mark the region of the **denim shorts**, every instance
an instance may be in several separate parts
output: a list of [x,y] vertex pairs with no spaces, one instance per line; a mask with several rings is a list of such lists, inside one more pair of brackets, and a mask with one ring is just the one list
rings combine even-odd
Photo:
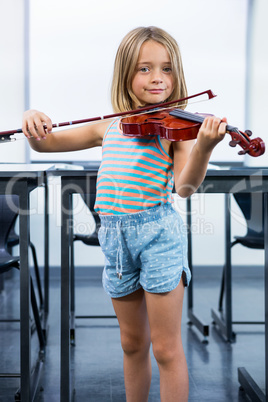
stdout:
[[102,278],[105,291],[113,298],[125,296],[134,292],[142,287],[145,291],[153,293],[161,293],[168,292],[176,288],[183,274],[185,287],[189,284],[191,277],[187,257],[187,235],[185,226],[179,214],[174,209],[171,204],[164,204],[138,213],[122,215],[100,215],[101,225],[99,232],[99,241],[105,257],[105,265]]

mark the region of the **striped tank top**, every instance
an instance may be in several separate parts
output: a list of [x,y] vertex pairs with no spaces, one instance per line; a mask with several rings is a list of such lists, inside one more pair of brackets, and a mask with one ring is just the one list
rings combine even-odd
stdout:
[[98,172],[95,209],[100,214],[108,215],[125,214],[139,212],[155,206],[172,202],[172,193],[174,180],[173,175],[173,160],[164,149],[161,143],[159,136],[150,136],[141,138],[125,136],[120,129],[120,120],[117,119],[111,123],[104,136],[102,148],[102,161]]

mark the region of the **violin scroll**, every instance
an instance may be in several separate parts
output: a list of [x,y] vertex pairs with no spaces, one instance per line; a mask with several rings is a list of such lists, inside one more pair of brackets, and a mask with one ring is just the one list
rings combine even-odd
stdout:
[[238,145],[243,149],[238,152],[239,155],[243,155],[248,154],[253,157],[257,157],[262,155],[265,151],[265,144],[262,139],[258,137],[253,139],[248,138],[252,135],[252,133],[249,129],[244,132],[240,131],[237,129],[234,131],[229,131],[227,130],[230,135],[231,135],[232,139],[228,144],[232,147],[236,147],[234,146]]
[[265,151],[265,144],[261,138],[259,137],[256,138],[252,140],[251,140],[249,148],[249,155],[255,157],[263,155]]

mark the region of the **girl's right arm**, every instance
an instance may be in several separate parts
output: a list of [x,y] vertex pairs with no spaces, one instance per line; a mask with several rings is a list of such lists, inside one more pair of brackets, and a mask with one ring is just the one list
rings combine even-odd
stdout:
[[[28,110],[23,115],[22,129],[24,134],[28,139],[30,145],[35,151],[42,152],[63,152],[80,150],[102,145],[102,140],[105,132],[110,122],[107,121],[99,123],[99,122],[78,127],[55,132],[52,132],[52,123],[50,118],[43,113],[35,110]],[[48,127],[44,130],[44,123]]]
[[210,157],[214,148],[219,142],[223,140],[226,130],[226,126],[227,122],[226,118],[220,119],[214,116],[210,116],[205,119],[199,130],[196,143],[192,146],[193,141],[173,142],[174,158],[174,176],[176,192],[183,198],[189,197],[191,195],[196,191],[203,181],[205,177]]

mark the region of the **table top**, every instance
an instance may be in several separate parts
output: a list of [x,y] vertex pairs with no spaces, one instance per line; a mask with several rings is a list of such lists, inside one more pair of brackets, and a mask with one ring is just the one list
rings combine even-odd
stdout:
[[[66,174],[71,173],[72,175],[80,171],[94,171],[98,169],[100,165],[101,161],[93,161],[81,162],[77,162],[69,163],[52,162],[38,163],[0,163],[0,172],[26,172],[49,171],[54,171],[65,172]],[[268,175],[268,167],[251,167],[221,166],[209,164],[208,168],[207,175],[212,176],[218,176],[223,175],[230,176],[235,175],[242,176],[249,175],[254,173],[259,174],[266,176]]]
[[[246,193],[257,192],[268,192],[268,167],[233,167],[227,166],[219,167],[210,164],[204,181],[196,192],[201,193],[231,193],[242,192]],[[63,181],[67,182],[67,180],[72,181],[75,176],[76,180],[76,183],[90,178],[96,175],[100,164],[99,160],[82,164],[84,170],[77,170],[73,169],[69,170],[55,169],[49,170],[49,174],[61,176]]]
[[[200,193],[218,193],[251,192],[268,192],[268,167],[232,167],[226,166],[220,167],[210,164],[204,181],[197,191]],[[86,177],[96,176],[101,161],[89,161],[83,163],[75,162],[70,164],[66,163],[32,163],[28,164],[20,163],[17,164],[11,163],[0,164],[0,178],[19,176],[20,177],[28,177],[39,176],[45,173],[51,175],[60,176],[64,178],[71,177],[77,177],[82,179]]]
[[14,163],[7,163],[1,164],[0,162],[0,177],[11,177],[19,175],[20,176],[26,176],[33,177],[33,175],[39,176],[41,174],[45,172],[53,167],[53,164],[36,164]]

